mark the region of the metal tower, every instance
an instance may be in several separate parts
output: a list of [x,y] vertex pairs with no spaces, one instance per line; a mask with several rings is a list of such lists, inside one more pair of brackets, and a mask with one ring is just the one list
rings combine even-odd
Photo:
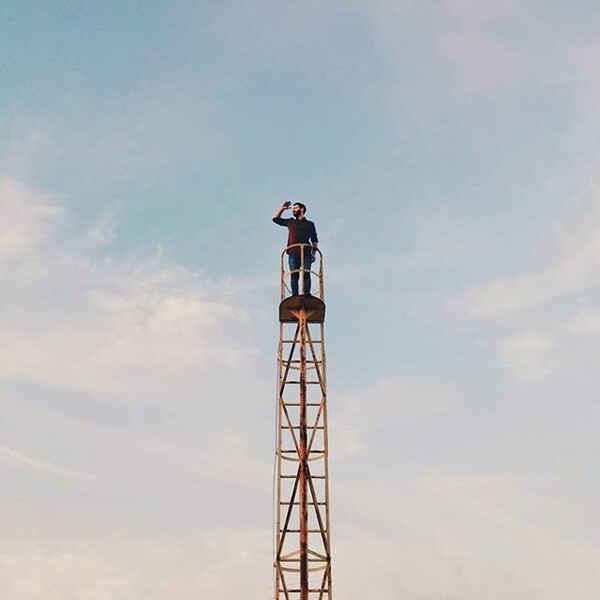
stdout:
[[[317,249],[317,260],[311,265],[305,265],[303,257],[299,271],[291,272],[284,267],[286,249],[281,255],[278,362],[278,381],[276,470],[274,564],[275,570],[275,600],[332,600],[330,525],[328,467],[328,444],[324,332],[324,320],[325,314],[322,254]],[[303,292],[306,278],[312,275],[313,295],[290,295],[290,277],[298,275]],[[297,244],[303,255],[305,245]]]

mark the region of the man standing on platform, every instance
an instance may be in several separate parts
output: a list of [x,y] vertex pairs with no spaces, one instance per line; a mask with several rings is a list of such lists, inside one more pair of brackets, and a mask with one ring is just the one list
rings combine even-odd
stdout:
[[[317,233],[314,223],[305,218],[306,206],[298,202],[293,204],[289,201],[285,201],[272,218],[274,223],[288,228],[288,247],[297,244],[312,244],[312,248],[304,247],[304,294],[309,295],[311,286],[310,269],[311,263],[315,260],[318,243]],[[299,274],[302,264],[302,253],[300,247],[288,248],[289,267],[291,272],[291,286],[293,295],[299,295]],[[282,213],[291,207],[294,218],[281,218]]]

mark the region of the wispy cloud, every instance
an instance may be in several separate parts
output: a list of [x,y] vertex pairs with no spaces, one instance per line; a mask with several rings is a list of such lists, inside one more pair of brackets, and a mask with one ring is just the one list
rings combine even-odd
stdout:
[[93,475],[86,473],[75,471],[42,459],[32,457],[23,453],[5,446],[0,446],[0,458],[3,458],[25,468],[40,474],[69,479],[96,479]]
[[64,211],[52,195],[36,193],[28,189],[16,180],[4,176],[0,181],[0,264],[9,260],[22,260],[26,254],[34,251],[45,235],[49,234],[53,223]]
[[541,382],[550,376],[556,359],[553,354],[554,344],[547,336],[533,333],[524,333],[510,336],[502,340],[500,346],[500,360],[505,369],[520,382],[529,383]]
[[108,244],[115,240],[117,237],[117,227],[118,223],[119,209],[113,208],[100,216],[88,231],[86,236],[92,245],[100,246]]
[[499,242],[489,237],[484,229],[484,224],[466,216],[457,214],[451,207],[439,207],[435,214],[427,214],[419,213],[412,215],[409,220],[414,238],[412,252],[406,257],[396,261],[402,265],[427,269],[437,269],[442,270],[463,267],[468,264],[481,260],[485,256],[498,249]]
[[463,27],[441,33],[437,41],[438,50],[453,72],[456,86],[461,95],[491,93],[500,90],[506,90],[516,85],[526,77],[531,67],[529,59],[522,50],[516,47],[510,42],[479,27],[471,25],[467,27]]
[[[3,224],[6,229],[3,247],[4,265],[2,276],[7,287],[0,326],[4,342],[0,351],[0,372],[2,377],[89,391],[120,392],[147,398],[170,394],[178,387],[172,383],[173,377],[181,381],[182,374],[197,382],[207,377],[216,364],[231,365],[241,358],[240,350],[233,337],[223,338],[223,329],[240,321],[245,316],[229,302],[226,286],[211,282],[200,273],[162,263],[152,255],[134,261],[118,262],[107,256],[86,256],[85,239],[80,242],[74,234],[69,245],[39,246],[42,234],[51,237],[53,219],[65,209],[48,202],[46,196],[29,191],[15,182],[5,182],[2,190]],[[104,216],[94,229],[95,240],[110,238],[113,216]],[[23,267],[23,255],[29,253],[27,268]]]
[[[564,194],[559,210],[538,228],[538,239],[532,239],[526,247],[522,262],[524,268],[522,273],[511,277],[503,277],[475,287],[467,291],[465,306],[472,317],[491,318],[531,308],[576,293],[583,293],[600,286],[600,205],[597,186],[584,181],[574,188],[560,190]],[[528,267],[532,263],[540,263],[544,266]]]

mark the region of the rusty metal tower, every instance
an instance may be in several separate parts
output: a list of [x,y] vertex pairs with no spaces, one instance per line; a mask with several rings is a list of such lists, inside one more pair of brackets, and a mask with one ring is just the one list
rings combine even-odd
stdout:
[[[274,560],[275,574],[275,600],[332,600],[328,458],[326,366],[324,335],[324,323],[325,313],[322,254],[317,250],[316,261],[309,265],[304,264],[304,248],[300,248],[302,256],[300,270],[288,271],[283,263],[287,249],[281,254],[279,324],[277,418]],[[305,288],[306,278],[312,276],[313,294],[291,295],[289,283],[292,276],[299,276],[302,293]]]

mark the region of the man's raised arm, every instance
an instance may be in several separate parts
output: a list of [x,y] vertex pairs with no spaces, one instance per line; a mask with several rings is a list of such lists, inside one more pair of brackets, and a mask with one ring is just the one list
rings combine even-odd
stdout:
[[282,221],[281,216],[285,210],[286,210],[291,207],[291,202],[289,201],[285,201],[279,208],[276,212],[272,219],[275,223],[279,224],[283,224]]

